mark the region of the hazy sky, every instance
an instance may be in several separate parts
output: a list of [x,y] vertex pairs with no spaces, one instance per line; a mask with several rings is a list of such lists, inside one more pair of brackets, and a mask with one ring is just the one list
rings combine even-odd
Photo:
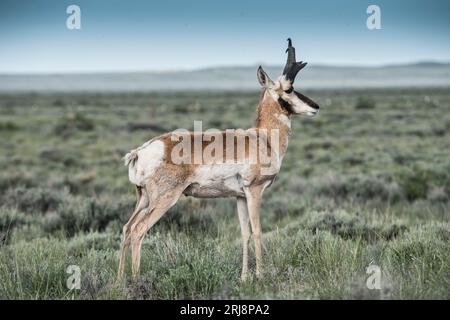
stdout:
[[[178,1],[170,0],[156,1],[126,0],[46,0],[0,0],[0,72],[68,72],[105,71],[139,71],[195,68],[221,65],[282,64],[285,58],[286,37],[292,37],[298,58],[311,63],[373,65],[431,60],[450,62],[450,0],[416,0],[374,1],[354,0],[337,1],[321,0],[310,1],[288,0],[281,1],[207,0]],[[81,30],[69,30],[66,26],[66,7],[72,3],[81,7]],[[368,4],[380,5],[382,30],[368,30],[366,26]]]

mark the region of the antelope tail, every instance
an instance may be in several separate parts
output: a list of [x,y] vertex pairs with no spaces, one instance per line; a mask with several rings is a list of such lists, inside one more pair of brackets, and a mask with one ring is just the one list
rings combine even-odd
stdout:
[[134,150],[133,150],[128,153],[123,157],[124,163],[125,166],[134,165],[134,164],[138,158],[138,150],[136,149]]

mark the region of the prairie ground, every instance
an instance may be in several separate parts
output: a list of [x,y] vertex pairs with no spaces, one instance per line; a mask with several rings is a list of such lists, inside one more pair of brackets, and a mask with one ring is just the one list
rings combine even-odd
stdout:
[[[321,112],[314,118],[293,117],[293,135],[280,173],[272,187],[266,191],[262,208],[264,278],[240,282],[241,254],[240,233],[234,199],[203,200],[183,197],[147,235],[144,241],[140,280],[132,282],[128,263],[126,280],[118,282],[116,278],[121,229],[133,209],[135,196],[121,158],[127,151],[163,132],[179,128],[193,129],[193,120],[202,120],[204,128],[246,128],[253,125],[259,93],[211,92],[128,93],[1,93],[0,99],[0,299],[168,299],[193,298],[356,299],[450,299],[450,93],[448,89],[379,89],[381,90],[310,91],[305,93],[321,105]],[[65,272],[71,264],[80,267],[81,289],[68,289],[66,283],[71,274]],[[369,289],[366,284],[370,265],[378,266],[381,273],[381,289]]]

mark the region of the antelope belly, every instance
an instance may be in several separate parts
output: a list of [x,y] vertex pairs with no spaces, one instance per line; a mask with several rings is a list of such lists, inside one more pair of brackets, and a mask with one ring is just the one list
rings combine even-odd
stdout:
[[241,170],[244,169],[240,166],[224,164],[221,165],[203,166],[200,167],[192,184],[185,190],[184,194],[187,195],[202,198],[231,197],[234,196],[244,196],[243,185],[240,176]]

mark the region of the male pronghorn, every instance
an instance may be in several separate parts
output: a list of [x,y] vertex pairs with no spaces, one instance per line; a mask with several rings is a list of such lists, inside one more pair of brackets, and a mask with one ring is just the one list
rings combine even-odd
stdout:
[[[136,186],[137,202],[133,213],[123,228],[123,236],[118,273],[121,278],[125,267],[126,254],[130,245],[132,252],[132,276],[139,275],[141,245],[145,234],[179,199],[183,195],[205,198],[228,197],[236,197],[243,244],[243,261],[241,277],[245,281],[248,271],[248,242],[250,235],[250,225],[254,238],[257,276],[261,276],[261,230],[259,212],[263,192],[273,181],[279,170],[288,145],[288,139],[291,134],[290,117],[294,114],[313,116],[318,112],[319,106],[309,98],[294,90],[293,85],[296,75],[307,63],[296,62],[295,50],[288,38],[288,57],[282,76],[273,82],[260,66],[256,72],[262,91],[258,107],[258,116],[256,122],[256,128],[234,132],[230,142],[221,141],[224,137],[228,138],[228,131],[209,135],[203,132],[190,132],[182,134],[170,133],[164,134],[145,143],[125,156],[125,164],[129,169],[129,179]],[[213,162],[178,161],[174,155],[180,155],[178,139],[181,135],[185,141],[196,143],[199,137],[201,152],[206,151],[214,143],[219,141],[223,150],[214,149]],[[267,151],[271,151],[270,165],[274,170],[264,172],[261,153],[252,163],[247,160],[252,156],[249,137],[257,138],[261,146]],[[192,149],[188,147],[188,151],[182,150],[183,157],[191,158]],[[238,154],[238,141],[244,141],[243,154]]]

